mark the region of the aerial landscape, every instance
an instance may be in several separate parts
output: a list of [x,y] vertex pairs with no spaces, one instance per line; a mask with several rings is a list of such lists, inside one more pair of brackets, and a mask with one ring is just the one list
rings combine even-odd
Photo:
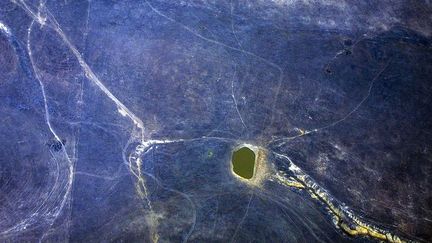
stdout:
[[432,2],[428,0],[351,1],[347,0],[1,0],[0,6],[0,242],[361,242],[432,242]]

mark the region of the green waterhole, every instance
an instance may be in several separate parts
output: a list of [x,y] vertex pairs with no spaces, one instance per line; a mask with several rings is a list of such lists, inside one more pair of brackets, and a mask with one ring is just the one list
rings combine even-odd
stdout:
[[234,173],[246,179],[250,179],[253,177],[255,164],[255,154],[252,150],[247,147],[243,147],[233,152],[232,159],[233,169]]

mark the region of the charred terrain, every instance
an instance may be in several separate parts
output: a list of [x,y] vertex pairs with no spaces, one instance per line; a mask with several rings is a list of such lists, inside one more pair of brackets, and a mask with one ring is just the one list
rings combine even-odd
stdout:
[[[269,0],[240,1],[102,0],[3,0],[0,4],[0,242],[343,242],[432,242],[432,47],[432,3],[425,1]],[[247,146],[252,167],[248,169],[246,179],[233,172],[233,152]]]

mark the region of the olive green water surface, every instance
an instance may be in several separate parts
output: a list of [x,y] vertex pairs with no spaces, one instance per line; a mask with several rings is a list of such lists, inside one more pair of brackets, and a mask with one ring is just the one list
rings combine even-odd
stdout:
[[250,179],[253,177],[255,162],[255,153],[250,149],[246,147],[243,147],[233,152],[232,158],[233,170],[236,174],[246,179]]

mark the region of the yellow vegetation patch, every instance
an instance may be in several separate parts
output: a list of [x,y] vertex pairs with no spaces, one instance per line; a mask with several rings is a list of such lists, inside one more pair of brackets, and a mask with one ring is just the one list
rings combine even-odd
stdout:
[[[368,236],[383,241],[395,243],[401,243],[408,242],[387,231],[368,224],[362,221],[351,212],[339,206],[331,197],[327,192],[314,182],[311,178],[292,162],[290,158],[284,155],[276,154],[278,157],[286,159],[289,163],[289,170],[293,173],[295,178],[290,177],[286,178],[283,172],[278,173],[273,177],[275,178],[284,185],[301,189],[305,189],[309,193],[311,197],[324,203],[328,209],[329,213],[332,215],[334,224],[342,229],[347,234],[353,236]],[[349,225],[343,220],[347,220],[351,223]]]

